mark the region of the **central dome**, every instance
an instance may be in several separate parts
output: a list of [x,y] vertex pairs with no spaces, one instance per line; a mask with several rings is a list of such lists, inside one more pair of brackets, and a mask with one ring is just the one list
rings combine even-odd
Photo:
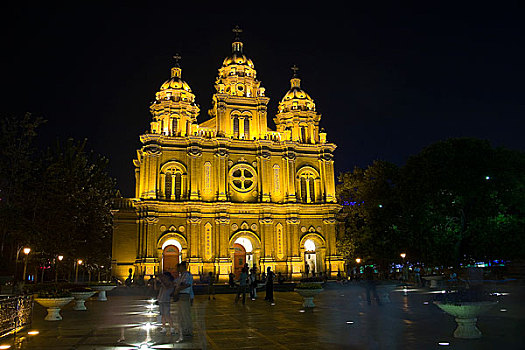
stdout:
[[223,68],[232,65],[246,65],[253,69],[254,67],[253,61],[249,58],[243,53],[243,42],[237,41],[232,43],[232,54],[224,59],[223,64]]

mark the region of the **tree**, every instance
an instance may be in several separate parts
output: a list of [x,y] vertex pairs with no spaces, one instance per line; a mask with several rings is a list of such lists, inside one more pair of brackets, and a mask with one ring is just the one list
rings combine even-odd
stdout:
[[404,248],[405,243],[400,228],[401,213],[397,193],[397,184],[399,180],[399,170],[397,166],[391,163],[383,161],[376,161],[366,169],[356,167],[353,172],[342,173],[339,177],[340,183],[337,187],[337,195],[343,205],[343,209],[341,213],[341,218],[344,222],[343,229],[339,231],[338,242],[338,247],[341,253],[347,258],[354,258],[358,257],[374,261],[384,268],[390,263],[399,258],[399,254]]
[[34,143],[37,128],[46,121],[27,112],[24,116],[10,115],[0,115],[0,244],[0,256],[5,257],[10,255],[11,259],[2,259],[2,264],[13,260],[19,245],[27,242],[29,238],[27,228],[31,218],[27,211],[30,207],[31,195],[30,187],[34,181],[35,172],[39,166],[35,158],[35,148]]
[[512,258],[524,255],[524,222],[523,215],[525,175],[525,158],[523,152],[491,148],[489,141],[467,138],[457,138],[432,144],[416,155],[411,157],[401,171],[400,192],[400,200],[403,209],[404,225],[411,242],[410,255],[428,263],[457,265],[463,258]]
[[85,151],[86,141],[80,142],[69,139],[63,144],[57,142],[56,146],[48,150],[44,159],[41,176],[41,184],[35,206],[37,214],[33,228],[34,232],[33,242],[41,251],[50,256],[55,256],[60,254],[76,258],[81,258],[89,263],[109,266],[111,255],[111,244],[112,222],[111,204],[115,194],[115,181],[107,175],[108,160],[94,153]]

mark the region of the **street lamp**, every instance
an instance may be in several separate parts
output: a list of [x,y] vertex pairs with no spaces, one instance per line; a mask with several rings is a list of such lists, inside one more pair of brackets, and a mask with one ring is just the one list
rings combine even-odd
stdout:
[[403,260],[406,256],[406,253],[401,253],[400,255],[402,258]]
[[79,258],[76,262],[75,275],[75,283],[79,282],[78,281],[78,266],[82,264],[83,261],[80,259]]
[[23,250],[24,254],[26,255],[24,263],[23,278],[23,283],[25,283],[26,277],[27,266],[28,260],[28,256],[31,250],[31,248],[27,247],[26,246]]
[[361,260],[360,258],[356,258],[355,260],[357,264],[360,264]]
[[62,261],[64,257],[63,255],[60,255],[57,257],[58,261],[56,261],[55,262],[55,283],[59,282],[58,281],[58,262],[59,261]]

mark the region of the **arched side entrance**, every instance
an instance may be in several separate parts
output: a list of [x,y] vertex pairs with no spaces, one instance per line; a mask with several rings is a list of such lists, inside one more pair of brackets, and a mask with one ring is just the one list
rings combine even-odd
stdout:
[[306,234],[301,238],[300,243],[300,247],[301,257],[303,261],[302,273],[306,275],[308,271],[308,276],[317,275],[321,272],[325,272],[325,263],[324,263],[326,251],[326,241],[321,235],[316,232],[311,232]]
[[315,275],[318,269],[317,270],[316,251],[316,246],[313,240],[309,239],[307,239],[304,244],[305,252],[304,251],[305,273],[307,275]]

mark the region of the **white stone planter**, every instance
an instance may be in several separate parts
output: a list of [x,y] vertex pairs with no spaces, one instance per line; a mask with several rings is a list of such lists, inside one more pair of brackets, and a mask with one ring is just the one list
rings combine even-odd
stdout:
[[311,308],[315,307],[315,305],[313,301],[314,297],[322,291],[324,290],[322,289],[306,289],[296,288],[293,290],[303,297],[303,307],[307,308]]
[[41,305],[47,309],[47,314],[44,319],[47,321],[58,321],[63,319],[60,313],[61,308],[68,304],[69,302],[73,300],[73,297],[62,297],[58,298],[35,298],[34,300]]
[[94,290],[99,292],[97,300],[100,301],[107,301],[106,292],[116,288],[116,286],[114,285],[100,285],[96,286],[90,286],[90,288]]
[[455,317],[455,320],[458,326],[454,332],[454,338],[472,339],[479,338],[483,335],[476,325],[478,316],[483,313],[488,311],[488,310],[498,303],[494,301],[468,302],[446,303],[435,301],[434,303],[445,312]]
[[426,276],[422,278],[428,281],[430,281],[430,288],[438,288],[438,282],[442,280],[443,278],[443,276]]
[[71,292],[72,295],[75,299],[75,305],[72,310],[82,311],[87,310],[86,306],[85,305],[85,301],[96,293],[96,291],[91,291],[87,292]]

